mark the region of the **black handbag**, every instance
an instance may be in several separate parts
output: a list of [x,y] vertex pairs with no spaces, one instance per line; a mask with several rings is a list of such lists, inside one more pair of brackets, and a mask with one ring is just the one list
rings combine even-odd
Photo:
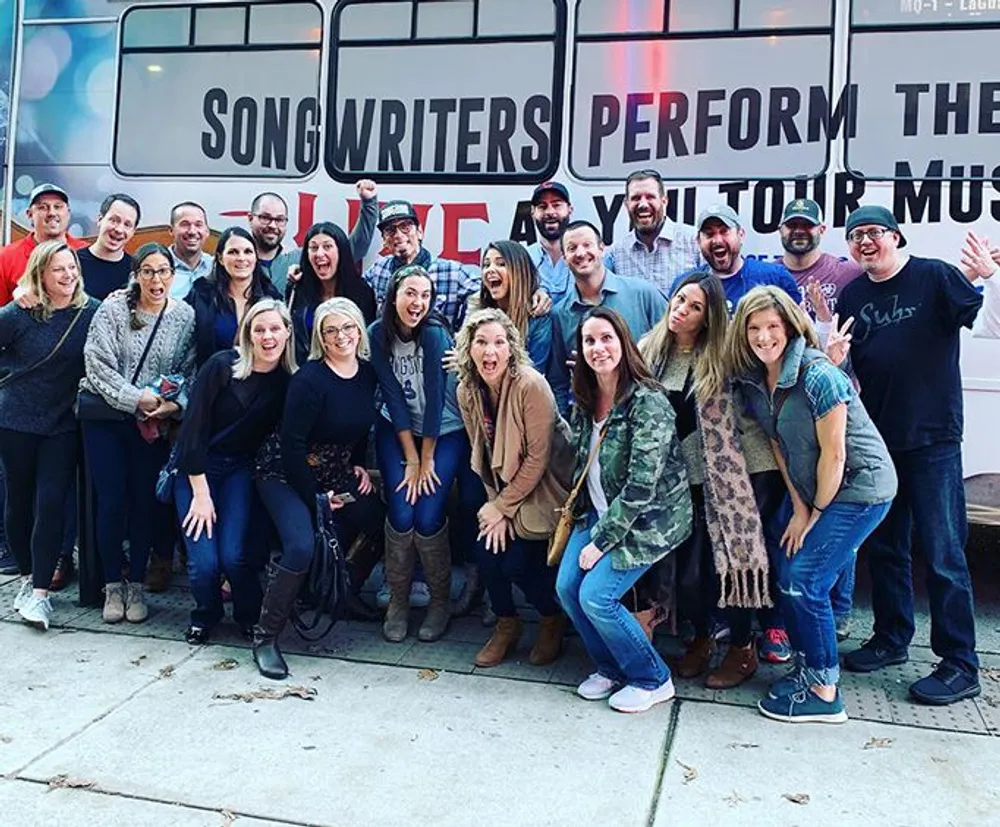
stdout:
[[[101,394],[83,389],[79,389],[74,407],[74,412],[78,420],[85,421],[125,421],[134,416],[110,405]],[[166,310],[168,302],[165,302],[163,307],[157,316],[153,329],[130,381],[133,386],[136,382],[147,357]]]
[[[307,641],[316,641],[326,636],[337,622],[345,613],[346,602],[352,588],[346,558],[346,550],[342,548],[337,536],[335,519],[326,494],[318,494],[316,498],[317,524],[313,559],[304,585],[291,616],[291,621],[298,634]],[[310,612],[313,616],[307,620],[302,615]],[[323,615],[327,615],[327,623],[322,622]]]

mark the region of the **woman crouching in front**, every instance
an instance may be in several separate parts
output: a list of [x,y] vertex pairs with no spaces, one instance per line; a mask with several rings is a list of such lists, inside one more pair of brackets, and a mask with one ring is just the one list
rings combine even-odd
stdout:
[[674,412],[664,391],[652,378],[620,314],[600,306],[589,312],[577,331],[577,358],[572,381],[574,399],[573,430],[576,440],[576,479],[585,474],[587,480],[573,506],[576,523],[559,568],[556,592],[598,670],[577,687],[577,694],[588,700],[609,700],[610,707],[621,712],[642,712],[675,696],[671,673],[637,621],[619,600],[651,566],[689,537],[692,523],[692,505],[684,462],[676,435]]
[[842,572],[854,564],[858,547],[886,516],[897,489],[897,477],[886,447],[847,376],[825,357],[810,321],[800,307],[774,287],[756,287],[741,300],[730,330],[729,352],[734,371],[752,413],[770,439],[795,510],[782,538],[787,556],[779,579],[790,640],[798,656],[794,671],[774,684],[757,706],[763,715],[781,721],[838,723],[848,720],[838,688],[839,670],[836,633],[830,593]]
[[512,585],[516,583],[541,616],[539,636],[528,657],[533,666],[551,663],[559,654],[566,622],[555,597],[555,571],[546,565],[547,542],[568,492],[573,463],[569,428],[557,412],[554,396],[544,377],[533,368],[517,327],[501,309],[486,309],[473,312],[458,336],[457,357],[460,378],[458,402],[471,443],[471,466],[486,488],[487,501],[478,511],[479,538],[477,545],[479,569],[498,619],[493,635],[475,657],[477,667],[497,666],[515,648],[524,628],[512,597]]

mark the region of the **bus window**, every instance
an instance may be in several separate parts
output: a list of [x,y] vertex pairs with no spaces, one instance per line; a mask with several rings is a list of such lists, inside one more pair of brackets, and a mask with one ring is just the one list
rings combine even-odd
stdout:
[[291,2],[279,4],[200,4],[158,7],[133,6],[123,13],[112,165],[123,176],[262,178],[302,178],[314,172],[319,164],[319,94],[322,39],[322,9],[317,2]]
[[[573,174],[584,180],[620,180],[633,171],[653,165],[671,180],[732,180],[817,177],[828,167],[830,140],[847,127],[844,100],[832,97],[833,11],[830,1],[815,3],[826,13],[821,25],[806,25],[816,18],[813,12],[797,13],[789,2],[716,2],[672,0],[666,28],[654,29],[658,19],[662,28],[664,3],[658,0],[611,5],[600,0],[578,0],[577,18],[586,22],[576,39],[569,162]],[[768,24],[767,30],[759,35],[747,31]],[[786,27],[769,26],[784,15]]]
[[48,20],[68,21],[115,22],[122,11],[124,6],[155,3],[162,3],[164,0],[24,0],[23,15],[25,21]]
[[744,30],[757,29],[775,29],[821,27],[830,26],[832,11],[832,0],[810,0],[806,2],[799,0],[741,0],[739,27]]
[[[995,48],[1000,34],[1000,4],[992,3],[881,3],[854,0],[848,42],[848,80],[857,91],[856,133],[846,136],[845,165],[856,176],[879,180],[916,180],[991,181],[1000,186],[1000,157],[996,151],[1000,128],[1000,71]],[[912,190],[915,208],[920,208],[917,190]],[[921,55],[934,56],[926,60],[914,59]]]
[[343,0],[335,8],[332,21],[325,165],[329,176],[349,183],[366,174],[382,182],[433,181],[455,183],[502,182],[536,182],[552,175],[558,167],[565,45],[566,0],[475,0],[406,0],[392,3]]

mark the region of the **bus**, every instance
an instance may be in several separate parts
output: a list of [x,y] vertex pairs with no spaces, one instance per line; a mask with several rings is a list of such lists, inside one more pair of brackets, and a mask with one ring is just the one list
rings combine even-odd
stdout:
[[[351,227],[360,211],[352,182],[365,176],[377,180],[380,199],[405,198],[424,216],[425,244],[436,254],[475,264],[484,245],[495,238],[535,241],[529,199],[534,185],[555,178],[570,187],[575,217],[593,220],[609,243],[629,229],[621,182],[631,171],[654,166],[669,184],[671,218],[690,225],[705,205],[725,201],[739,212],[748,231],[745,253],[766,258],[781,255],[776,231],[785,201],[808,196],[822,204],[828,226],[824,248],[844,256],[846,214],[863,202],[891,208],[915,253],[956,262],[968,231],[1000,240],[1000,102],[1000,0],[331,0],[244,1],[0,0],[0,147],[4,242],[26,233],[26,196],[37,182],[54,182],[70,193],[74,235],[93,235],[97,206],[106,193],[125,190],[141,201],[144,223],[134,243],[166,237],[169,207],[183,199],[204,203],[213,229],[244,222],[252,197],[260,191],[278,191],[290,205],[289,242],[322,217]],[[974,483],[1000,480],[1000,441],[992,436],[1000,417],[1000,342],[966,335],[962,355],[966,421],[965,472]]]

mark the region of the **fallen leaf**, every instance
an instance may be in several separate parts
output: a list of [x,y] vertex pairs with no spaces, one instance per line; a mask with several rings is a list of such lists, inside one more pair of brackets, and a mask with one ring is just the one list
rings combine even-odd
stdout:
[[175,665],[169,664],[159,670],[159,678],[169,678],[173,676],[175,669]]
[[315,682],[323,680],[321,675],[314,675],[309,678],[310,680]]
[[318,693],[315,688],[300,686],[291,686],[280,689],[264,688],[248,692],[224,694],[219,692],[212,696],[214,700],[226,700],[241,701],[252,704],[255,700],[279,700],[290,697],[294,697],[309,701],[314,700]]
[[800,805],[808,804],[810,800],[810,796],[805,793],[783,793],[781,797],[791,802]]
[[143,661],[147,659],[147,655],[143,654],[135,659],[130,661],[131,665],[139,666]]
[[77,663],[88,663],[90,662],[90,658],[86,657],[78,657],[76,660]]
[[985,677],[993,681],[1000,683],[1000,668],[980,668],[980,676]]
[[872,749],[882,749],[891,747],[893,740],[892,738],[882,738],[872,737],[863,745],[863,749],[867,750]]
[[931,760],[936,763],[947,763],[947,759],[942,757],[935,756],[931,756]]
[[730,749],[748,749],[759,748],[760,744],[749,742],[731,742],[726,746]]
[[301,749],[305,751],[311,751],[316,749],[317,747],[314,745],[303,745]]
[[14,740],[11,736],[0,734],[0,743],[5,744],[9,744]]
[[230,827],[238,817],[230,811],[226,810],[222,810],[220,814],[222,818],[221,827]]
[[746,799],[741,796],[735,789],[729,796],[723,798],[722,800],[726,802],[730,807],[734,807],[741,803],[746,803]]
[[49,779],[47,783],[50,788],[78,788],[87,789],[96,787],[96,782],[88,779],[70,777],[66,774],[59,774]]
[[239,665],[238,661],[232,658],[225,658],[214,663],[212,669],[220,671],[227,671],[235,668]]
[[685,785],[695,780],[698,776],[698,770],[694,767],[681,762],[680,760],[676,760],[676,762],[683,770],[683,779],[682,783]]
[[438,679],[439,675],[437,671],[433,669],[422,669],[418,671],[417,676],[419,680],[433,681]]

